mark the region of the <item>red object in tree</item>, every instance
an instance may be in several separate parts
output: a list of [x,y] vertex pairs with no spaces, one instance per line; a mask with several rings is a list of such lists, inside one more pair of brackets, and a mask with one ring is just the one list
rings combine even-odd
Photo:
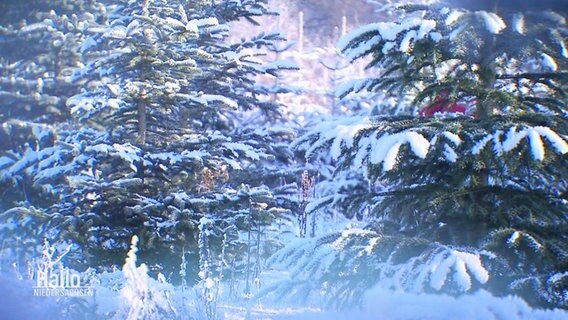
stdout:
[[421,117],[428,117],[432,116],[436,113],[460,113],[465,114],[466,110],[465,106],[457,103],[448,99],[448,91],[442,91],[435,99],[434,103],[420,110],[419,115]]

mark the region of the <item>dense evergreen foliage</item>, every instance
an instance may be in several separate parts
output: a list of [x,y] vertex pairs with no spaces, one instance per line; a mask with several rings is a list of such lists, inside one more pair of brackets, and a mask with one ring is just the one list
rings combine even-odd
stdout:
[[[520,12],[504,9],[498,12],[407,6],[405,18],[395,23],[378,23],[365,26],[344,37],[337,46],[352,60],[370,56],[369,67],[379,70],[378,76],[353,81],[337,90],[341,96],[360,91],[382,92],[407,100],[406,115],[346,118],[318,125],[295,143],[309,158],[320,152],[330,155],[338,161],[338,176],[357,168],[365,173],[370,188],[346,188],[320,202],[343,206],[350,216],[367,206],[370,218],[365,228],[323,238],[277,255],[274,260],[296,266],[294,278],[313,279],[305,284],[310,288],[330,288],[334,303],[347,303],[370,286],[369,278],[385,285],[419,292],[435,290],[458,293],[482,287],[500,294],[516,293],[539,305],[565,307],[567,259],[567,144],[566,91],[567,79],[566,23],[564,18],[553,12]],[[321,259],[320,263],[298,258],[298,251]],[[427,110],[437,103],[443,104],[439,112],[429,116]],[[462,104],[461,113],[453,113],[456,103]]]
[[[374,288],[394,289],[413,294],[436,293],[463,294],[486,290],[498,296],[517,294],[534,306],[568,309],[568,108],[568,32],[563,1],[524,2],[450,0],[434,5],[391,0],[368,1],[364,8],[378,8],[378,17],[397,21],[368,24],[347,34],[349,1],[303,2],[310,13],[299,15],[297,47],[278,32],[250,33],[238,26],[263,24],[276,15],[265,0],[153,0],[11,1],[0,2],[0,64],[0,269],[33,274],[38,259],[51,270],[73,268],[101,288],[125,299],[114,311],[102,310],[100,302],[78,304],[66,299],[70,314],[87,313],[109,318],[182,318],[189,307],[187,288],[192,287],[196,318],[217,319],[220,295],[241,299],[251,307],[256,298],[291,298],[299,302],[316,301],[340,308],[362,303],[362,297]],[[324,47],[311,51],[304,42],[304,31],[329,18],[337,21],[337,27],[310,32],[341,37],[336,48]],[[283,77],[280,72],[299,69],[292,59],[313,69]],[[357,63],[366,64],[366,74],[359,79]]]
[[[237,271],[241,270],[242,256],[252,240],[243,241],[240,232],[256,230],[255,241],[260,242],[272,220],[287,213],[293,204],[284,196],[295,189],[280,188],[279,180],[287,175],[278,167],[291,161],[287,143],[294,135],[289,129],[275,127],[280,117],[279,106],[264,97],[268,91],[256,82],[256,76],[264,74],[276,75],[279,70],[296,68],[291,64],[266,63],[260,59],[263,47],[285,39],[277,33],[264,33],[234,44],[225,41],[230,32],[228,22],[245,18],[254,22],[255,17],[269,13],[264,1],[184,3],[118,2],[113,5],[107,4],[108,20],[92,19],[79,33],[81,41],[76,40],[72,52],[81,60],[67,77],[67,96],[60,96],[69,121],[35,129],[32,143],[10,151],[2,159],[2,180],[15,188],[24,183],[38,199],[27,198],[16,205],[5,202],[9,209],[3,215],[4,220],[20,226],[10,232],[19,237],[38,240],[44,237],[74,242],[82,249],[77,254],[76,267],[120,265],[133,233],[140,237],[140,254],[149,265],[165,269],[168,275],[177,276],[182,253],[186,251],[191,262],[206,258],[198,248],[198,239],[203,236],[210,237],[212,260],[220,253],[223,238],[227,257]],[[262,244],[277,247],[276,239],[270,237]],[[43,24],[50,25],[59,17],[53,13]],[[200,232],[200,225],[212,229],[204,233]],[[193,263],[193,275],[197,274],[198,263]]]

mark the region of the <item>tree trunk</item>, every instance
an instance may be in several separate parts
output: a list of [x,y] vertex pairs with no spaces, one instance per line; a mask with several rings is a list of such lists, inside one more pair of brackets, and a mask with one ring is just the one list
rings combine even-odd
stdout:
[[[494,87],[496,80],[496,74],[494,64],[495,57],[494,53],[496,45],[496,37],[492,35],[490,39],[488,39],[482,51],[479,74],[481,87],[487,91],[492,89]],[[494,105],[488,96],[485,93],[483,97],[478,97],[476,112],[477,119],[484,120],[489,118],[493,115]],[[491,4],[491,12],[498,13],[499,0],[493,0]]]
[[[480,78],[481,87],[487,91],[491,90],[494,86],[496,81],[496,74],[493,67],[491,62],[487,62],[481,66],[479,74]],[[476,115],[477,119],[481,120],[485,120],[491,117],[494,113],[494,104],[490,97],[484,94],[484,95],[478,98],[476,109]]]
[[[488,93],[488,92],[494,88],[496,81],[496,73],[494,63],[495,59],[496,37],[491,35],[491,39],[488,39],[483,50],[482,58],[480,62],[479,77],[481,87],[484,91],[482,95],[477,97],[476,114],[477,119],[482,120],[486,120],[492,117],[495,109],[495,105]],[[490,179],[489,168],[485,167],[480,173],[478,179],[479,179],[478,184],[484,187],[490,185]],[[493,12],[497,13],[499,1],[495,0],[493,2]]]
[[146,116],[146,105],[144,101],[139,101],[137,106],[138,120],[138,143],[142,146],[144,146],[146,141],[146,133],[147,129]]

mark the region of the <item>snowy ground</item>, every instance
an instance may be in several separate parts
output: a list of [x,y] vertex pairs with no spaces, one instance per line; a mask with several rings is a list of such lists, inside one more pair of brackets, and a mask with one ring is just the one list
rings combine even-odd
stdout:
[[[517,297],[495,297],[485,291],[481,291],[456,298],[451,296],[435,294],[415,294],[375,288],[365,294],[362,309],[341,312],[323,309],[314,301],[306,301],[304,306],[287,302],[278,302],[246,300],[236,301],[221,295],[217,305],[217,318],[229,320],[251,319],[282,320],[294,319],[305,320],[367,319],[404,320],[452,319],[469,320],[545,320],[568,319],[568,312],[563,310],[544,310],[531,308],[526,302]],[[100,286],[95,288],[96,292],[93,298],[70,300],[59,300],[54,297],[35,297],[32,292],[33,280],[20,280],[8,274],[0,274],[0,319],[59,319],[63,308],[71,311],[70,319],[79,319],[76,314],[82,314],[81,304],[86,303],[88,310],[96,310],[100,319],[131,319],[126,317],[133,305],[121,290]],[[182,294],[180,288],[174,288],[168,285],[162,286],[150,278],[145,282],[140,280],[137,284],[150,289],[161,288],[168,292],[166,296],[175,307],[180,319],[206,319],[199,313],[199,288],[187,290]],[[159,297],[152,293],[153,300],[146,300],[148,305],[164,305],[164,301],[156,301]],[[275,278],[275,273],[266,273],[265,277]],[[95,319],[93,314],[85,319]],[[121,285],[129,284],[126,279]]]
[[[568,319],[568,310],[544,310],[531,308],[525,301],[517,297],[495,297],[485,290],[458,297],[439,294],[418,294],[387,290],[377,287],[367,292],[359,309],[343,311],[326,310],[324,300],[318,294],[298,302],[291,296],[286,301],[266,295],[256,300],[253,293],[248,299],[231,297],[227,289],[230,284],[223,282],[210,283],[214,289],[219,288],[218,293],[214,299],[216,318],[230,320],[250,319],[283,320],[295,319],[306,320],[366,319],[403,320],[453,319],[468,320],[543,320]],[[129,317],[137,313],[142,315],[161,310],[176,314],[178,319],[188,319],[205,320],[203,302],[203,282],[192,288],[183,289],[171,285],[164,279],[152,279],[144,265],[136,261],[136,251],[130,251],[122,270],[95,275],[94,297],[70,299],[59,299],[55,297],[38,297],[33,295],[34,280],[18,279],[26,277],[4,271],[0,273],[0,319],[113,319],[169,319],[162,317]],[[291,275],[284,270],[270,270],[266,269],[256,283],[266,286],[285,280]],[[320,221],[317,233],[321,235],[339,229],[353,227],[352,222],[344,219]],[[289,239],[288,244],[305,241],[310,239]]]
[[498,298],[485,291],[480,291],[474,294],[463,296],[458,298],[441,295],[411,294],[381,289],[377,288],[369,293],[366,297],[365,305],[362,310],[342,312],[332,311],[326,311],[316,308],[288,307],[281,306],[272,308],[257,306],[248,309],[236,306],[224,305],[220,307],[222,316],[227,320],[248,319],[267,319],[282,320],[287,319],[310,320],[335,320],[343,319],[374,320],[378,319],[391,320],[436,320],[449,319],[472,320],[539,320],[568,319],[568,312],[563,310],[546,310],[534,309],[527,305],[522,299],[515,297],[508,297]]

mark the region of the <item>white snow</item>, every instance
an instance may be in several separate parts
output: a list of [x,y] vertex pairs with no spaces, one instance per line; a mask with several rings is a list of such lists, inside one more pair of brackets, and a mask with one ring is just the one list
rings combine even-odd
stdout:
[[315,130],[321,132],[325,141],[333,140],[333,142],[330,151],[330,155],[337,160],[341,154],[342,147],[349,148],[353,147],[355,136],[361,131],[371,127],[371,123],[368,117],[355,117],[351,118],[346,118],[337,122],[328,123],[316,126]]
[[371,255],[375,247],[380,239],[380,237],[374,237],[376,238],[371,238],[369,241],[369,245],[364,248],[364,252],[368,255]]
[[439,264],[432,265],[430,280],[430,286],[436,290],[440,290],[446,282],[447,277],[453,269],[454,274],[453,276],[459,287],[463,291],[468,291],[471,287],[471,278],[470,273],[481,283],[486,283],[489,279],[489,275],[486,269],[482,265],[479,256],[470,253],[453,250],[446,256],[446,252],[441,253],[444,257]]
[[503,146],[500,141],[501,141],[501,137],[502,137],[504,133],[502,130],[498,130],[492,135],[493,145],[493,153],[498,156],[500,156],[504,153]]
[[106,102],[100,98],[88,98],[81,95],[77,95],[71,97],[67,99],[66,104],[70,109],[71,114],[76,114],[80,115],[83,113],[87,113],[95,110],[97,104],[102,104]]
[[548,70],[553,72],[558,70],[558,66],[556,61],[549,55],[545,53],[542,53],[541,56],[541,61],[544,67]]
[[295,70],[299,69],[299,67],[297,63],[293,61],[289,60],[279,60],[265,65],[265,70],[281,70],[279,69],[288,70]]
[[239,162],[232,159],[229,159],[227,158],[223,160],[233,169],[236,170],[242,170],[242,167]]
[[427,139],[421,135],[415,132],[409,131],[411,132],[405,132],[405,137],[407,142],[409,143],[414,154],[420,158],[424,159],[426,156],[429,150],[430,145]]
[[420,27],[417,32],[417,39],[422,39],[429,35],[431,31],[435,29],[437,25],[436,21],[432,20],[425,20],[427,19],[421,21]]
[[149,268],[144,264],[137,265],[137,250],[138,237],[134,235],[131,242],[131,246],[124,264],[122,268],[123,282],[120,292],[120,302],[116,311],[114,319],[147,319],[155,317],[157,310],[169,310],[171,307],[171,303],[168,297],[174,289],[172,285],[158,281],[162,277],[158,274],[158,280],[151,278],[148,274]]
[[430,32],[429,35],[431,39],[435,42],[438,42],[442,40],[443,39],[443,35],[441,33],[437,32]]
[[[400,23],[382,22],[369,24],[361,27],[351,32],[344,36],[338,41],[337,46],[338,50],[345,53],[347,57],[353,60],[363,55],[374,45],[380,41],[393,42],[388,48],[393,48],[397,38],[402,32],[407,31],[406,35],[398,46],[399,50],[403,52],[407,52],[411,46],[413,41],[424,39],[432,31],[436,28],[436,21],[424,19],[417,17],[408,17]],[[373,35],[370,39],[364,41],[354,46],[354,40],[361,38],[365,35]]]
[[481,153],[481,152],[489,142],[493,139],[493,135],[487,135],[484,137],[475,144],[472,149],[471,152],[473,155],[477,155]]
[[126,27],[122,26],[116,26],[112,28],[106,35],[107,36],[118,39],[123,39],[127,37],[127,31]]
[[436,75],[436,80],[440,81],[443,80],[449,75],[456,70],[457,66],[462,63],[459,59],[452,59],[441,62],[434,70],[434,71]]
[[204,287],[210,289],[214,287],[215,283],[215,281],[214,280],[210,278],[206,278],[204,281]]
[[[457,257],[457,259],[463,261],[467,267],[467,270],[474,276],[476,280],[483,284],[489,280],[489,274],[487,270],[483,266],[481,261],[480,256],[475,254],[466,252],[462,252],[454,250],[453,252]],[[466,290],[470,290],[470,287],[467,287]]]
[[373,24],[368,24],[361,27],[351,32],[339,39],[337,43],[337,48],[340,52],[345,50],[356,38],[358,38],[364,34],[371,32],[375,32],[379,29],[382,24],[376,23],[371,23]]
[[365,89],[369,81],[366,77],[365,79],[354,79],[346,81],[338,85],[336,89],[335,90],[335,96],[339,98],[340,97],[346,96],[348,93],[353,92],[359,92],[364,89]]
[[454,267],[455,269],[454,277],[453,277],[455,282],[457,283],[459,287],[464,288],[471,288],[472,283],[470,278],[467,272],[466,265],[464,261],[460,259],[457,259]]
[[498,34],[507,27],[505,23],[501,17],[495,13],[491,12],[483,11],[478,11],[477,10],[476,15],[484,21],[487,31],[493,34]]
[[35,23],[27,25],[20,29],[20,33],[25,34],[39,31],[43,31],[48,30],[48,25],[44,22],[37,22],[39,23]]
[[528,132],[528,136],[530,147],[531,152],[534,159],[540,161],[544,160],[545,155],[545,151],[544,146],[539,134],[534,130],[529,130]]
[[97,44],[93,37],[88,37],[81,45],[80,49],[81,53],[84,53],[90,49],[96,46]]
[[403,39],[400,44],[399,50],[402,52],[407,53],[409,53],[411,48],[411,44],[412,40],[417,38],[417,32],[413,30],[409,30],[411,31],[408,31]]
[[524,34],[525,30],[525,20],[524,15],[520,13],[516,13],[513,17],[513,30],[518,33],[520,34]]
[[176,19],[169,17],[168,16],[165,20],[168,25],[169,25],[175,29],[185,29],[186,26],[187,25],[182,22]]
[[560,50],[561,48],[560,53],[563,58],[568,58],[568,49],[564,40],[562,39],[559,40]]
[[107,101],[107,105],[112,109],[116,110],[120,108],[120,104],[121,100],[117,99],[108,99]]
[[394,41],[402,31],[408,30],[412,28],[420,25],[423,20],[415,17],[411,17],[411,18],[404,20],[399,24],[395,23],[388,23],[380,24],[378,29],[383,39],[387,40]]
[[238,103],[231,99],[221,95],[214,95],[204,94],[200,96],[207,101],[206,106],[210,102],[216,102],[221,103],[233,109],[238,109]]
[[[386,134],[379,139],[376,139],[372,142],[370,151],[369,152],[369,162],[373,164],[377,164],[381,163],[385,159],[388,152],[392,146],[396,143],[396,139],[393,139],[391,135]],[[377,142],[381,140],[381,143]]]
[[546,14],[546,18],[553,21],[558,24],[566,24],[567,20],[564,15],[561,14],[551,10],[547,11],[543,13]]
[[555,273],[553,276],[549,277],[548,281],[554,283],[560,281],[565,278],[568,277],[568,272],[565,272],[561,273]]
[[342,231],[340,236],[331,244],[331,247],[335,250],[343,250],[348,242],[347,240],[353,236],[353,235],[357,235],[361,236],[366,235],[371,235],[375,234],[372,231],[359,228],[355,227],[350,227],[348,226]]
[[38,153],[34,150],[30,148],[27,148],[26,150],[19,160],[15,161],[11,167],[5,172],[4,171],[3,176],[11,177],[12,176],[18,173],[26,168],[33,163],[38,159]]
[[362,137],[359,141],[358,148],[358,149],[352,163],[355,167],[356,168],[363,166],[365,161],[369,154],[369,149],[370,151],[373,141],[376,140],[376,139],[378,132],[375,132],[369,136]]
[[395,143],[395,144],[391,146],[386,155],[384,159],[383,166],[383,171],[389,171],[393,169],[396,163],[396,159],[401,145],[400,143]]
[[440,290],[446,282],[447,276],[450,272],[452,267],[455,262],[455,256],[450,256],[445,258],[441,255],[438,255],[431,265],[431,271],[429,286],[437,290]]
[[511,246],[517,244],[520,238],[520,232],[516,231],[514,232],[513,232],[507,241],[507,243]]
[[506,138],[501,145],[501,150],[505,152],[509,152],[517,147],[522,139],[528,137],[529,143],[529,148],[534,159],[540,161],[544,160],[545,155],[545,151],[541,136],[546,138],[551,144],[553,148],[557,153],[562,154],[568,153],[568,143],[564,140],[556,133],[548,127],[536,126],[538,127],[529,127],[517,132],[517,127],[511,127],[507,132]]
[[454,133],[446,131],[446,132],[443,133],[444,136],[456,146],[459,146],[462,142],[461,138],[457,135]]
[[385,43],[382,49],[382,51],[384,54],[388,54],[392,49],[396,47],[396,43],[392,41],[389,41]]
[[459,26],[459,27],[452,30],[448,36],[448,38],[451,42],[452,41],[460,35],[463,30],[465,30],[465,26]]
[[547,127],[539,126],[533,128],[536,132],[547,139],[552,145],[556,151],[557,153],[564,154],[568,153],[568,143],[563,139],[555,132],[551,129]]
[[454,149],[453,149],[447,144],[445,144],[444,147],[444,155],[446,159],[450,162],[454,163],[457,161],[458,157],[458,156]]
[[340,319],[358,319],[362,320],[381,319],[398,320],[423,319],[497,320],[501,319],[516,320],[526,319],[541,320],[558,320],[568,318],[568,313],[560,310],[543,310],[533,309],[524,301],[517,297],[495,297],[486,291],[481,290],[473,294],[456,297],[445,295],[417,294],[388,290],[377,286],[369,291],[365,296],[364,311],[341,314],[331,312],[318,314],[313,312],[313,317],[308,316],[297,318],[306,320],[313,319],[329,320]]
[[369,157],[369,161],[373,164],[378,164],[384,161],[383,166],[383,171],[389,171],[394,167],[396,156],[397,156],[401,145],[407,143],[409,144],[413,153],[420,158],[424,159],[429,151],[430,143],[428,140],[418,133],[410,131],[406,131],[390,135],[391,134],[385,134],[381,136],[372,143]]
[[86,149],[87,152],[91,151],[104,154],[105,155],[112,151],[113,149],[113,147],[107,144],[97,144],[93,146],[88,146]]
[[50,166],[51,166],[57,162],[62,160],[65,153],[61,150],[57,150],[56,148],[52,147],[43,150],[47,151],[47,155],[45,156],[39,156],[40,160],[38,164],[39,169],[44,169]]
[[450,26],[454,24],[464,13],[460,11],[456,10],[452,10],[448,15],[445,22],[447,26]]
[[122,159],[132,164],[136,161],[137,161],[141,160],[139,155],[141,152],[140,148],[130,144],[131,143],[128,143],[124,144],[113,144],[113,155],[116,155]]
[[239,152],[243,152],[244,156],[252,160],[259,161],[262,155],[260,151],[255,149],[249,145],[243,144],[244,143],[227,142],[222,145],[231,150],[232,153],[237,157],[239,156]]
[[512,150],[517,147],[521,140],[526,137],[527,133],[527,130],[523,130],[519,132],[517,132],[517,128],[516,127],[512,127],[507,131],[506,138],[502,144],[502,148],[504,152],[507,152]]
[[218,22],[217,18],[212,17],[208,17],[208,18],[197,19],[191,20],[188,22],[188,25],[190,25],[198,27],[198,28],[211,27],[219,25],[219,20]]
[[15,161],[9,157],[5,156],[1,156],[3,157],[0,157],[0,168],[1,168],[8,165],[13,163]]
[[332,202],[332,201],[335,197],[335,195],[329,195],[327,196],[319,197],[316,199],[312,200],[306,205],[305,210],[306,213],[311,213],[318,209],[321,206],[328,203]]
[[362,56],[371,50],[373,46],[377,44],[382,39],[381,35],[376,35],[370,39],[362,42],[357,45],[357,47],[350,49],[345,52],[347,57],[350,61],[353,61],[358,58]]

